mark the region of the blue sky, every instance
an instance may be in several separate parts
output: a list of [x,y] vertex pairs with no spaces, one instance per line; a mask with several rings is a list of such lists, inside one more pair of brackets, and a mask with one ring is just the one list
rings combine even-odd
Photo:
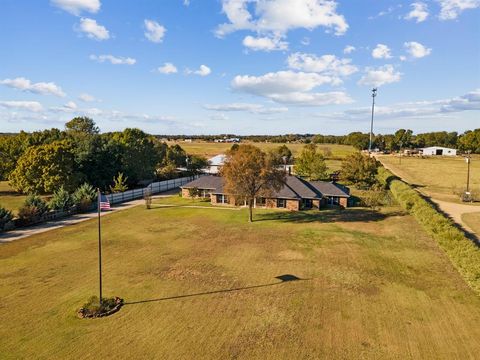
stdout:
[[384,133],[403,127],[419,132],[443,130],[461,131],[480,127],[480,0],[391,1],[387,0],[193,0],[131,1],[97,0],[3,0],[0,4],[0,132],[62,127],[69,118],[80,115],[91,116],[103,131],[121,130],[126,127],[138,127],[153,134],[216,134],[221,133],[256,134],[305,133],[342,134],[352,131],[369,131],[371,87],[378,86],[375,132]]

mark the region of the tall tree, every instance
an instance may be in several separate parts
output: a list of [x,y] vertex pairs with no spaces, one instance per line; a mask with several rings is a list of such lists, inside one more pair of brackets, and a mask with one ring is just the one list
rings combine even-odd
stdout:
[[281,165],[287,163],[287,164],[291,162],[293,158],[291,150],[284,144],[273,149],[271,149],[268,153],[268,155],[274,163]]
[[234,196],[247,202],[249,210],[249,222],[253,222],[253,207],[254,199],[261,196],[266,197],[272,194],[273,191],[279,191],[285,183],[285,173],[277,168],[277,166],[269,160],[265,153],[255,146],[249,145],[240,145],[236,151],[228,153],[225,163],[222,167],[220,172],[225,181],[224,191]]
[[322,180],[328,178],[327,167],[324,158],[323,154],[317,151],[317,146],[313,144],[309,144],[304,146],[300,155],[296,158],[295,165],[295,173],[309,180]]
[[359,152],[357,152],[343,159],[341,170],[341,178],[346,181],[355,184],[359,186],[368,188],[375,184],[378,165],[377,161],[372,157],[367,156]]
[[10,174],[9,179],[12,186],[15,190],[25,193],[50,193],[58,189],[63,186],[67,190],[73,190],[81,179],[79,175],[75,170],[74,156],[71,145],[68,141],[64,140],[48,144],[30,147],[20,158],[14,171]]

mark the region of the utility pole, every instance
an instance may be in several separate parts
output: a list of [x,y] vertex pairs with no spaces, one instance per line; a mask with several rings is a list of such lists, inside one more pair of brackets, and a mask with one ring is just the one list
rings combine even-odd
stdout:
[[371,123],[370,129],[369,144],[369,151],[368,149],[369,154],[370,154],[372,150],[373,132],[373,126],[374,114],[375,102],[375,98],[377,95],[377,88],[373,88],[372,91],[372,104]]

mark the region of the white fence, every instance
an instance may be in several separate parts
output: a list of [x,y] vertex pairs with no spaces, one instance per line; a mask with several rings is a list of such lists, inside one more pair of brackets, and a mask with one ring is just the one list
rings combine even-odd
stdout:
[[191,176],[189,177],[185,177],[174,179],[157,182],[152,183],[145,188],[139,189],[134,189],[119,193],[115,193],[106,195],[111,205],[116,204],[137,199],[143,198],[148,188],[150,190],[152,195],[177,188],[199,177],[197,176]]

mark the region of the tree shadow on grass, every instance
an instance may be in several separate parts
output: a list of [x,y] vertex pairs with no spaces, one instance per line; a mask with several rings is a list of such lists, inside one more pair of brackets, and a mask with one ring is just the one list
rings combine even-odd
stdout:
[[284,222],[307,223],[319,222],[322,223],[347,222],[372,222],[381,221],[389,217],[404,215],[404,211],[397,211],[388,213],[384,213],[372,210],[364,209],[347,209],[343,210],[315,210],[295,212],[271,212],[264,214],[257,214],[255,217],[255,221],[277,221]]
[[302,281],[306,281],[311,279],[303,279],[291,274],[286,274],[275,277],[277,279],[281,281],[267,284],[265,284],[248,286],[228,289],[224,289],[204,292],[199,293],[178,295],[166,297],[128,302],[123,305],[133,305],[145,303],[156,302],[186,298],[193,297],[223,293],[233,292],[251,289],[273,286],[280,285],[289,282]]

